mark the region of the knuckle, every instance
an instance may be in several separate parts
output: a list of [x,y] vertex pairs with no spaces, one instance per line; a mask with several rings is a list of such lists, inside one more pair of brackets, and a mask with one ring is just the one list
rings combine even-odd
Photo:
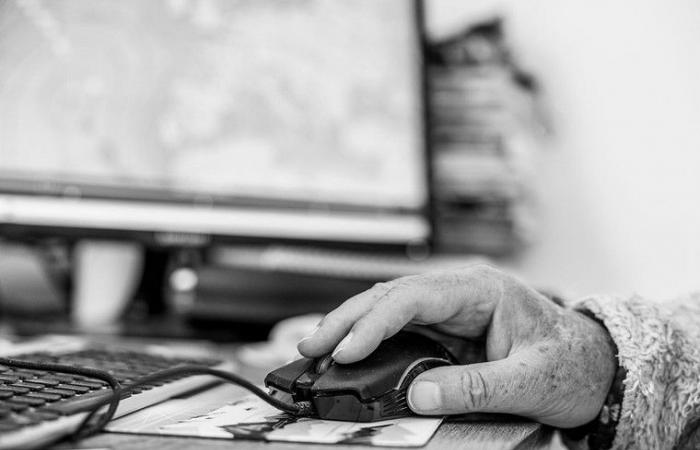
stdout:
[[378,282],[373,285],[371,289],[374,290],[380,291],[380,292],[389,290],[390,288],[391,282],[389,281],[381,281],[383,282]]
[[505,273],[495,267],[485,263],[480,263],[469,267],[466,273],[468,279],[481,281],[481,282],[485,281],[492,282],[499,281],[499,282],[505,278]]
[[396,295],[406,291],[411,288],[411,280],[407,278],[402,278],[395,280],[390,289],[387,293],[387,295]]
[[490,392],[483,374],[480,371],[466,370],[461,373],[461,384],[462,396],[465,411],[478,411],[489,405],[490,399]]
[[467,268],[473,273],[479,275],[487,275],[500,274],[501,272],[493,266],[489,264],[485,263],[477,263]]
[[416,277],[414,276],[405,276],[397,278],[388,281],[384,281],[375,283],[373,287],[380,290],[385,291],[389,291],[408,284]]
[[376,283],[373,288],[377,290],[377,294],[374,300],[378,303],[387,299],[387,297],[391,298],[391,302],[401,298],[401,294],[406,292],[410,287],[411,280],[407,277],[404,277],[388,282]]

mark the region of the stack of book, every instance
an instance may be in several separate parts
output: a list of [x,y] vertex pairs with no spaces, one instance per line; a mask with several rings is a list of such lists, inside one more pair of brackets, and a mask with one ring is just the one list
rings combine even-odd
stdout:
[[537,150],[536,139],[532,139],[540,130],[540,124],[535,118],[537,86],[535,80],[517,68],[505,43],[500,20],[493,20],[473,27],[429,45],[427,55],[431,121],[429,131],[433,149],[436,221],[438,250],[444,252],[466,252],[497,256],[510,255],[523,248],[531,231],[530,182]]

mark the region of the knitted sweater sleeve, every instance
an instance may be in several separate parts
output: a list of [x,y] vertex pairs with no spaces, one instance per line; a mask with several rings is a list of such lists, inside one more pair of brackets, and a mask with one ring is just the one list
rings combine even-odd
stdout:
[[618,363],[627,370],[621,414],[612,449],[700,449],[700,292],[661,306],[645,301],[641,298],[591,297],[580,302],[575,308],[590,312],[603,322],[618,347]]

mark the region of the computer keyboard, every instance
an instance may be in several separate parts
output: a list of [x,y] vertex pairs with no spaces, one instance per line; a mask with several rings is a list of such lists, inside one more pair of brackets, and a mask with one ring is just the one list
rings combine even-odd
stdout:
[[[106,381],[86,376],[39,370],[30,370],[0,365],[0,449],[38,448],[75,431],[87,415],[97,404],[110,396],[112,391]],[[143,352],[97,348],[58,353],[38,352],[11,356],[16,360],[77,366],[96,369],[107,372],[117,379],[122,386],[127,386],[136,379],[162,370],[184,365],[202,365],[213,368],[230,369],[224,362],[214,359],[171,358]],[[140,386],[135,391],[123,394],[114,417],[118,417],[212,383],[214,378],[204,375],[172,378]]]

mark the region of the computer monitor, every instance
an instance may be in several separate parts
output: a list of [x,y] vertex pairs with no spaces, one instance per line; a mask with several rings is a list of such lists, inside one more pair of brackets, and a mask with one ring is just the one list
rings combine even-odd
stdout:
[[422,59],[422,7],[418,0],[0,0],[0,234],[16,236],[54,236],[135,238],[163,244],[277,240],[326,244],[399,245],[425,244],[431,238],[428,148],[426,136],[425,80]]

